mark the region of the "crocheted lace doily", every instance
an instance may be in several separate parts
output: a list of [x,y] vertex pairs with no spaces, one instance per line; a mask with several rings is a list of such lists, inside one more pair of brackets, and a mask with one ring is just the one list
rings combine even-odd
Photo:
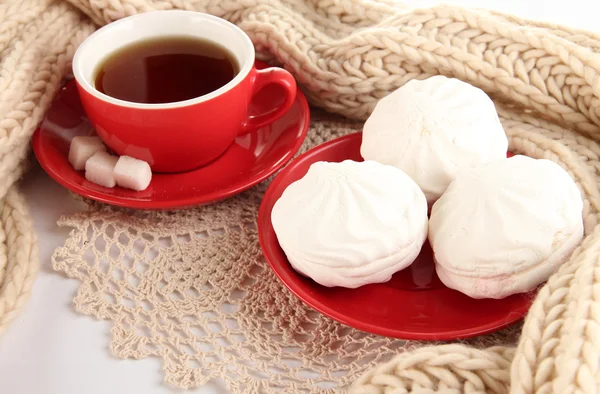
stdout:
[[[232,392],[316,392],[317,387],[325,393],[346,386],[367,369],[390,358],[393,354],[418,344],[363,333],[334,322],[305,306],[281,285],[262,256],[256,229],[256,219],[261,197],[268,181],[249,191],[219,204],[177,212],[150,212],[130,211],[92,204],[89,210],[63,219],[60,224],[74,227],[64,247],[57,250],[54,257],[54,268],[80,280],[81,284],[74,302],[78,311],[113,322],[110,350],[121,358],[161,357],[166,381],[178,387],[187,388],[198,386],[214,378],[222,379]],[[323,141],[356,131],[355,124],[315,119],[301,152]],[[515,343],[518,326],[496,335],[474,341],[481,346],[497,343]]]

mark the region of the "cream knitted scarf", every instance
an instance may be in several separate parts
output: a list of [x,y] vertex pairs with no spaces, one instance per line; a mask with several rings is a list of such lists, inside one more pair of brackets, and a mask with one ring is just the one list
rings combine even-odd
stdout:
[[3,241],[0,251],[0,330],[29,291],[36,253],[33,233],[21,197],[12,186],[22,173],[29,138],[56,92],[75,48],[95,27],[131,14],[160,9],[180,8],[211,13],[236,23],[249,34],[262,56],[292,71],[314,105],[350,118],[365,119],[378,99],[414,78],[423,78],[438,74],[457,77],[485,90],[494,98],[514,152],[552,159],[567,169],[585,195],[585,241],[572,257],[542,288],[525,322],[518,347],[477,349],[458,344],[423,348],[399,354],[396,358],[368,371],[351,387],[353,393],[476,393],[596,393],[600,386],[600,228],[598,224],[600,197],[596,183],[600,180],[600,54],[600,37],[586,32],[525,20],[497,13],[444,6],[410,11],[390,1],[346,0],[80,0],[6,0],[0,4],[0,188]]
[[0,1],[0,241],[0,333],[4,330],[28,298],[37,270],[37,245],[32,223],[23,198],[14,184],[22,175],[26,167],[26,158],[29,151],[29,139],[52,99],[67,68],[67,64],[79,42],[93,30],[93,25],[67,4],[52,4],[48,1]]

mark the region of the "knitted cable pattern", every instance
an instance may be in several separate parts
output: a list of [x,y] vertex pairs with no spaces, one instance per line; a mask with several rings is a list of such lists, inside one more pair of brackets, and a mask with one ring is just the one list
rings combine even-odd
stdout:
[[231,20],[247,32],[260,50],[266,50],[295,75],[317,105],[352,118],[365,119],[378,99],[412,79],[441,74],[459,78],[481,88],[503,101],[509,101],[537,111],[570,128],[597,135],[598,131],[599,57],[594,51],[600,45],[595,35],[541,23],[528,27],[525,21],[498,13],[447,6],[438,6],[426,9],[404,10],[390,2],[363,0],[312,1],[292,0],[212,1],[170,0],[142,0],[101,1],[69,0],[101,25],[128,15],[152,10],[178,8],[207,12]]
[[[514,152],[555,160],[570,172],[585,197],[584,218],[586,237],[581,246],[540,291],[525,322],[518,347],[473,348],[458,344],[404,351],[385,364],[380,355],[406,348],[398,342],[355,333],[311,314],[271,279],[259,257],[252,220],[262,187],[222,205],[236,219],[215,207],[180,214],[159,214],[166,224],[152,229],[143,221],[154,215],[98,209],[64,222],[76,228],[64,248],[55,255],[55,267],[84,282],[76,300],[81,311],[115,321],[113,352],[125,357],[162,356],[167,381],[181,387],[194,387],[217,375],[228,381],[228,387],[239,392],[308,391],[331,392],[331,388],[315,389],[316,383],[334,379],[333,371],[346,373],[339,380],[343,386],[359,372],[369,370],[351,386],[352,393],[507,393],[595,393],[599,389],[600,319],[599,211],[600,129],[599,37],[586,32],[522,19],[500,13],[447,6],[410,10],[392,1],[350,0],[67,0],[99,25],[140,12],[176,8],[208,12],[236,23],[249,34],[261,54],[289,69],[296,77],[313,104],[353,119],[364,120],[379,99],[412,79],[440,74],[461,79],[485,90],[495,99]],[[3,49],[0,106],[0,139],[0,173],[11,183],[19,174],[18,167],[4,157],[23,158],[24,144],[59,84],[63,66],[81,38],[90,32],[92,27],[64,4],[41,0],[11,1],[0,4],[0,35],[16,49]],[[286,342],[297,345],[296,367],[277,366],[278,370],[266,372],[271,365],[254,354],[259,350],[271,358],[280,357]],[[255,347],[235,345],[233,353],[215,345],[224,336],[210,331],[210,324],[218,324],[229,342],[238,334]],[[239,305],[235,329],[227,327],[228,313],[209,311],[225,303]],[[203,333],[221,360],[210,359],[194,337]],[[121,272],[135,277],[145,284],[108,280]],[[140,250],[130,268],[124,259],[139,240]],[[216,375],[208,376],[202,366],[219,365]],[[110,258],[105,245],[119,249],[118,258]],[[299,372],[304,367],[318,377],[301,378]],[[93,241],[91,256],[83,245],[83,240]],[[344,345],[361,345],[361,350],[344,350]],[[38,28],[18,29],[29,22]],[[234,373],[226,368],[233,363],[239,369]],[[178,215],[177,227],[168,227]],[[148,265],[149,256],[160,259]],[[331,352],[340,356],[332,363]]]
[[0,2],[0,241],[0,333],[4,330],[17,314],[28,298],[38,266],[36,237],[24,199],[13,185],[22,175],[26,167],[26,158],[29,151],[29,139],[45,112],[58,88],[67,68],[67,64],[80,41],[93,30],[93,25],[69,4],[49,1],[10,1]]
[[15,317],[28,299],[38,266],[38,253],[35,233],[23,197],[12,187],[0,202],[0,239],[2,243],[0,247],[0,334],[4,331]]

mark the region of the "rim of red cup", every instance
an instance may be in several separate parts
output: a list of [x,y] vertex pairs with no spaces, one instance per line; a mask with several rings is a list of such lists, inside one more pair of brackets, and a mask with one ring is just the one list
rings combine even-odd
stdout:
[[[73,76],[81,88],[98,99],[111,104],[129,108],[153,110],[179,108],[204,102],[212,99],[232,89],[246,78],[252,69],[255,62],[255,50],[252,41],[244,31],[234,24],[224,19],[209,14],[183,10],[158,10],[126,17],[105,25],[94,32],[83,41],[78,47],[72,61]],[[231,30],[238,35],[244,45],[243,54],[244,63],[239,65],[240,69],[236,76],[226,84],[212,92],[195,98],[176,102],[151,104],[145,103],[139,103],[118,99],[105,94],[96,89],[88,79],[83,74],[80,64],[84,61],[86,53],[90,51],[96,40],[100,40],[103,34],[127,24],[132,23],[136,20],[157,18],[160,14],[162,18],[165,14],[186,16],[213,22],[221,25]]]

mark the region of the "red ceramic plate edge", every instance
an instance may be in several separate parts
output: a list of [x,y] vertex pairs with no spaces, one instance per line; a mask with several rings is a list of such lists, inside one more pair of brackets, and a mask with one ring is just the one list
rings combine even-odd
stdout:
[[300,148],[306,138],[307,133],[310,125],[310,111],[307,100],[303,93],[298,89],[296,99],[301,107],[303,113],[307,114],[305,122],[303,126],[302,133],[291,150],[281,159],[279,163],[268,170],[258,174],[251,178],[239,182],[226,192],[216,191],[201,198],[188,198],[176,201],[162,201],[164,202],[128,200],[121,198],[113,199],[115,198],[106,197],[103,193],[92,191],[80,186],[72,184],[66,181],[55,171],[46,165],[38,157],[39,152],[42,152],[40,144],[40,126],[38,126],[32,138],[32,144],[34,152],[38,162],[44,171],[59,184],[69,190],[84,197],[109,205],[137,209],[158,210],[184,208],[203,205],[209,203],[214,203],[228,198],[247,190],[266,179],[273,174],[290,161]]
[[495,332],[510,326],[522,320],[529,310],[531,303],[514,310],[514,319],[506,319],[504,323],[499,324],[496,322],[479,326],[472,329],[457,330],[440,333],[421,333],[409,332],[398,329],[391,329],[374,325],[369,323],[351,318],[337,312],[325,304],[316,301],[301,288],[296,287],[286,282],[283,271],[270,258],[274,253],[274,248],[280,246],[268,242],[265,238],[267,232],[274,232],[271,222],[269,218],[274,203],[271,196],[281,183],[285,175],[292,170],[297,162],[304,161],[315,155],[322,149],[342,143],[346,140],[354,138],[363,132],[356,132],[324,143],[306,152],[295,159],[279,173],[269,186],[265,193],[259,210],[257,223],[259,240],[265,258],[278,278],[289,291],[309,306],[326,316],[347,326],[369,333],[406,340],[417,340],[440,341],[457,340],[471,338]]

